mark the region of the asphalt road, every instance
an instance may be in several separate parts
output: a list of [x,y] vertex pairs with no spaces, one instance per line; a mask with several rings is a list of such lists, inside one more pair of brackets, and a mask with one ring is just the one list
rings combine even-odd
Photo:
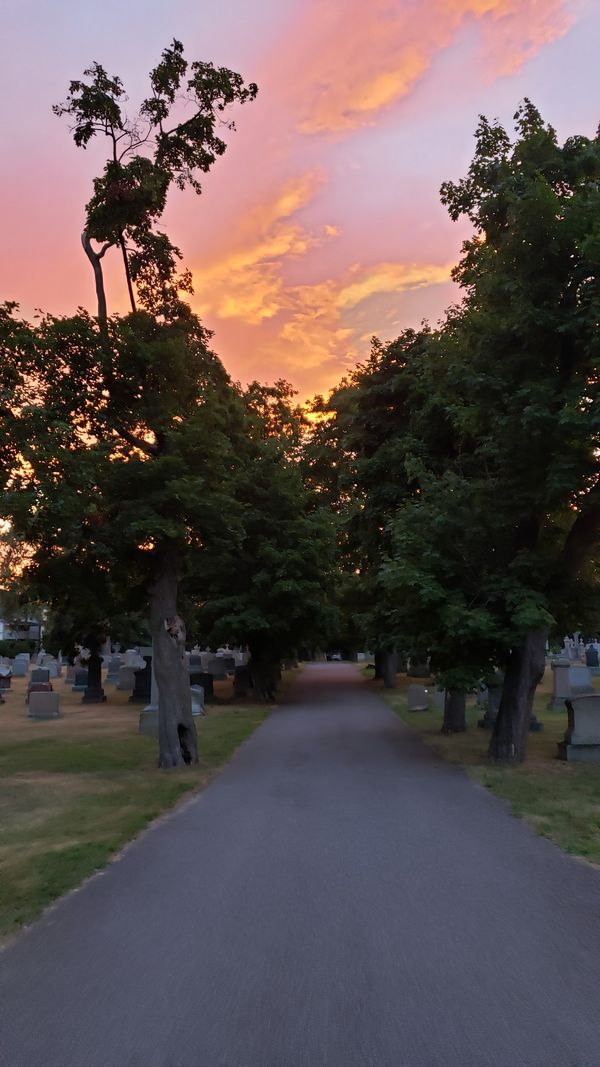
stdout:
[[470,783],[460,771],[437,760],[364,684],[351,665],[310,666],[296,680],[293,703],[270,716],[208,790],[140,838],[121,859],[61,903],[0,954],[0,1064],[5,1067],[547,1067],[600,1067],[600,874],[567,857],[511,817],[501,803]]

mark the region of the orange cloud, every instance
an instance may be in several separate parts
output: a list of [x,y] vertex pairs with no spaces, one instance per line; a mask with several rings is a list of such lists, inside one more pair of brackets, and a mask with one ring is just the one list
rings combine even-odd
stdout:
[[299,129],[305,133],[339,132],[372,123],[380,112],[409,94],[435,61],[436,56],[450,46],[463,26],[474,23],[480,32],[480,60],[491,77],[513,72],[547,43],[563,35],[572,23],[567,0],[426,0],[410,5],[390,4],[389,0],[371,0],[366,19],[363,0],[346,0],[337,17],[322,21],[320,3],[315,9],[315,20],[304,43],[308,60],[301,80],[302,96]]

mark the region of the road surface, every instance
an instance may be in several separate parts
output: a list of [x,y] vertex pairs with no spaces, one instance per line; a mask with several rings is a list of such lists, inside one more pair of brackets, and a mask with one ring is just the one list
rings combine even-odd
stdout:
[[393,714],[348,664],[312,665],[296,678],[291,703],[273,714],[205,792],[145,834],[117,862],[60,903],[0,954],[0,1064],[4,1067],[600,1067],[600,874],[565,856],[508,814],[503,804],[469,782],[460,770],[440,762]]

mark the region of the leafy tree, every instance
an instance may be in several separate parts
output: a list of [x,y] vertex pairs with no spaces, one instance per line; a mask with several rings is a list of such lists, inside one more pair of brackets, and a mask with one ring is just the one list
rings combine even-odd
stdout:
[[240,464],[235,499],[243,514],[243,532],[220,556],[218,566],[212,558],[209,574],[202,559],[198,558],[200,588],[203,593],[200,622],[215,643],[231,638],[249,647],[251,655],[250,665],[254,694],[260,699],[273,699],[282,661],[303,645],[311,647],[325,642],[337,618],[331,604],[334,540],[331,518],[303,483],[300,459],[306,417],[293,402],[293,390],[283,381],[269,388],[254,383],[241,396],[245,413],[243,432],[235,442],[235,453]]
[[502,127],[482,119],[477,131],[475,156],[464,181],[443,185],[442,197],[454,219],[465,213],[476,228],[474,237],[466,243],[455,276],[467,296],[455,324],[455,351],[447,402],[458,433],[475,455],[469,477],[478,490],[468,520],[486,535],[476,559],[494,560],[483,593],[503,634],[505,677],[501,706],[489,752],[498,760],[523,760],[533,697],[544,668],[544,651],[549,630],[563,613],[565,604],[589,597],[594,577],[588,564],[598,544],[600,525],[598,354],[600,214],[600,138],[571,137],[562,145],[528,100],[516,113],[516,137],[513,143]]
[[[54,110],[71,118],[75,143],[84,149],[96,135],[107,138],[110,153],[87,207],[83,244],[94,271],[98,306],[97,321],[84,314],[62,320],[46,317],[35,330],[16,320],[13,307],[5,308],[0,323],[10,355],[2,376],[6,401],[2,431],[7,515],[36,552],[29,572],[54,590],[67,616],[75,607],[56,591],[79,581],[92,593],[87,609],[97,641],[107,614],[122,607],[122,598],[139,609],[141,595],[149,601],[155,672],[160,691],[159,764],[166,768],[196,759],[196,741],[184,655],[185,628],[177,607],[178,584],[191,551],[208,551],[220,536],[235,537],[236,520],[226,488],[234,461],[228,439],[229,419],[236,409],[235,392],[220,362],[208,347],[209,335],[179,296],[191,288],[190,275],[178,273],[179,251],[158,227],[171,185],[201,191],[198,175],[207,172],[226,146],[216,129],[234,124],[222,118],[232,104],[254,99],[257,90],[234,72],[205,63],[186,63],[181,44],[174,40],[150,75],[150,91],[134,121],[126,116],[123,84],[95,62],[81,80],[71,82],[68,99]],[[126,319],[109,318],[102,269],[104,255],[115,247],[122,255],[132,310]]]

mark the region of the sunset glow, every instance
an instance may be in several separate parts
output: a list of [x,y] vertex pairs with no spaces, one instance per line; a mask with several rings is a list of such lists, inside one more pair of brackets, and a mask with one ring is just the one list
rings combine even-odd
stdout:
[[[427,317],[434,322],[457,296],[449,276],[469,228],[451,223],[438,200],[441,181],[460,177],[468,165],[479,112],[509,124],[520,100],[528,95],[562,136],[594,132],[600,117],[597,45],[600,34],[600,5],[589,0],[303,0],[176,2],[133,0],[127,6],[113,2],[61,0],[48,4],[8,0],[0,51],[5,109],[1,177],[4,194],[3,252],[0,276],[1,299],[17,299],[28,316],[38,308],[66,315],[81,305],[93,310],[93,280],[79,243],[85,203],[104,157],[102,144],[81,152],[74,148],[66,125],[51,115],[51,105],[64,97],[70,81],[95,59],[123,78],[134,108],[145,89],[147,73],[174,35],[183,41],[188,59],[209,59],[237,70],[260,86],[257,101],[239,110],[227,152],[203,183],[203,195],[173,193],[164,223],[194,275],[194,307],[214,333],[214,347],[235,379],[290,379],[304,397],[326,389],[367,352],[372,334],[387,339]],[[127,310],[117,256],[108,273],[110,311]]]

